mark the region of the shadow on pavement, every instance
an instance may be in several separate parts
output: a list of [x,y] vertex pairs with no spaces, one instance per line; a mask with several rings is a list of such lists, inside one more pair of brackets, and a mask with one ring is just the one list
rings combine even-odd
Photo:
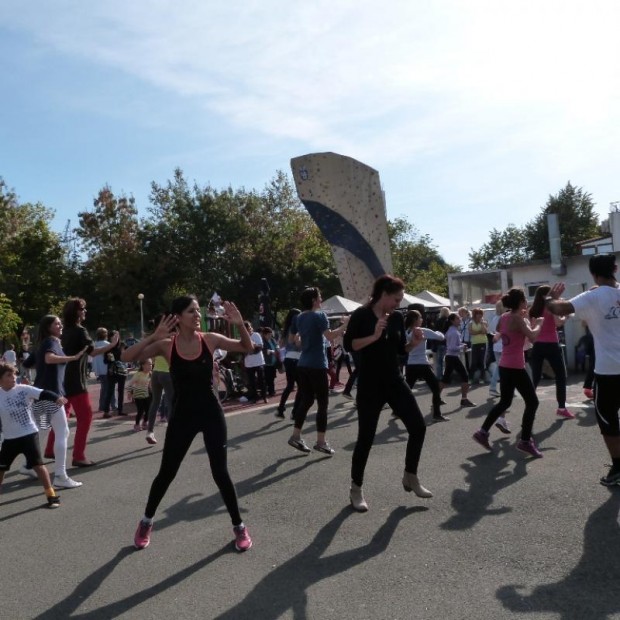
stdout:
[[[620,580],[620,564],[618,560],[618,550],[620,546],[620,528],[618,519],[620,507],[620,489],[611,488],[609,499],[600,507],[592,513],[587,522],[584,531],[583,554],[578,564],[562,581],[538,586],[528,595],[522,595],[519,591],[523,586],[513,585],[503,586],[497,590],[497,597],[507,610],[514,612],[530,612],[534,614],[553,613],[563,620],[573,620],[579,618],[591,620],[605,620],[620,612],[620,599],[618,595],[618,584]],[[542,553],[545,546],[541,546]]]
[[322,557],[345,520],[354,514],[351,508],[345,507],[334,518],[321,528],[308,547],[272,571],[250,591],[242,601],[221,615],[217,616],[217,620],[239,620],[243,618],[258,618],[262,620],[279,619],[290,612],[298,620],[307,619],[307,590],[319,582],[367,561],[385,551],[400,520],[413,513],[428,510],[423,507],[400,507],[394,510],[368,543],[352,549],[326,557]]
[[[494,453],[485,452],[468,458],[468,462],[460,466],[466,472],[465,481],[469,486],[468,490],[460,489],[453,490],[451,504],[455,513],[439,527],[448,530],[463,530],[473,528],[483,517],[501,515],[513,510],[508,506],[492,507],[496,494],[525,477],[527,473],[526,464],[538,459],[530,459],[517,451],[512,444],[515,440],[514,434],[509,437],[503,435],[500,440],[493,443]],[[561,428],[563,422],[557,419],[550,427],[539,433],[533,433],[539,448],[544,452],[544,441],[550,437]],[[472,439],[472,446],[477,446]],[[514,469],[509,468],[514,462]]]

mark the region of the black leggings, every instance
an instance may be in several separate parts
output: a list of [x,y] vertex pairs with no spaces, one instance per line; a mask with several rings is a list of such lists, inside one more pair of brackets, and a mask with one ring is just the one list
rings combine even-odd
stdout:
[[[285,357],[284,362],[284,367],[286,375],[286,385],[282,393],[279,405],[277,410],[283,413],[285,409],[286,403],[289,396],[295,387],[297,380],[297,371],[298,359]],[[295,397],[293,408],[293,413],[296,411],[299,399],[299,390],[297,390]]]
[[403,378],[382,384],[374,384],[370,386],[358,385],[357,403],[358,407],[358,435],[352,458],[351,479],[357,485],[362,487],[365,468],[374,439],[381,411],[386,402],[392,408],[394,415],[401,419],[409,435],[406,451],[405,464],[405,471],[416,475],[426,431],[426,425],[415,398]]
[[210,463],[212,476],[221,494],[234,526],[239,525],[242,521],[239,510],[236,492],[227,468],[227,430],[223,411],[218,402],[211,402],[206,410],[188,412],[177,406],[167,428],[160,469],[151,486],[144,516],[149,518],[153,517],[169,486],[175,477],[184,458],[196,435],[202,431],[205,446]]
[[303,367],[297,366],[297,378],[299,389],[299,403],[294,415],[295,415],[294,426],[297,429],[302,429],[308,412],[312,406],[316,397],[317,405],[317,412],[316,416],[317,432],[324,433],[327,428],[327,414],[329,394],[328,385],[329,376],[326,369]]
[[516,369],[499,366],[500,386],[500,400],[491,410],[488,414],[482,426],[483,429],[488,432],[492,426],[503,413],[509,409],[512,403],[515,390],[517,390],[522,397],[525,403],[525,407],[522,419],[522,426],[521,439],[528,441],[531,437],[535,416],[539,403],[534,386],[525,369]]
[[531,350],[530,361],[534,386],[537,387],[542,376],[542,369],[544,360],[547,359],[555,375],[556,397],[559,408],[565,408],[566,400],[566,389],[567,379],[565,363],[560,345],[554,342],[535,342]]
[[150,406],[151,400],[150,396],[146,398],[134,398],[134,402],[137,410],[135,422],[136,425],[139,425],[142,418],[144,424],[146,424],[148,420],[148,414]]
[[471,360],[469,368],[469,379],[473,381],[476,371],[480,371],[480,381],[484,380],[485,376],[485,359],[487,346],[485,342],[480,344],[473,344],[471,350]]
[[424,380],[432,392],[432,396],[433,416],[440,416],[440,406],[441,400],[439,383],[434,373],[429,364],[413,364],[405,366],[405,377],[407,384],[410,388],[414,388],[415,382],[419,379]]

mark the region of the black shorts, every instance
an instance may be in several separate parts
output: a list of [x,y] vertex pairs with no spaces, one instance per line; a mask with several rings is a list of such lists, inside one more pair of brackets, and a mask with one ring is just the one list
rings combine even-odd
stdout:
[[21,454],[25,455],[28,467],[43,465],[39,446],[38,433],[33,433],[28,435],[17,438],[4,440],[0,449],[0,471],[8,471],[16,457]]
[[595,409],[597,421],[602,435],[607,436],[616,437],[620,436],[619,412],[620,408],[620,389],[617,388],[620,383],[620,375],[600,375],[595,373]]

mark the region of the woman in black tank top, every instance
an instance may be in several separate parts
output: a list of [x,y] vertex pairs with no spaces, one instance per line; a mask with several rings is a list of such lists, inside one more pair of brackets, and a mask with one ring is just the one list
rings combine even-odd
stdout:
[[248,531],[241,519],[236,493],[227,469],[227,429],[223,411],[213,388],[213,351],[217,348],[233,352],[249,352],[253,346],[240,313],[232,302],[224,302],[225,313],[223,317],[238,328],[240,335],[239,341],[214,332],[201,333],[200,308],[195,296],[186,296],[174,300],[171,314],[166,316],[152,334],[123,352],[123,361],[133,361],[161,355],[169,362],[174,391],[172,412],[166,434],[160,469],[151,486],[144,516],[139,523],[134,539],[135,548],[142,549],[149,545],[155,512],[177,472],[196,435],[202,433],[213,476],[232,520],[236,550],[244,551],[253,546]]

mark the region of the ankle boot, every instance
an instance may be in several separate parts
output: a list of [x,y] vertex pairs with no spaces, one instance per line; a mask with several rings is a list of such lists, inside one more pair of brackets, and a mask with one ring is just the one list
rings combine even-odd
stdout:
[[402,482],[404,490],[407,492],[413,491],[418,497],[423,498],[429,498],[433,496],[432,492],[427,489],[421,485],[417,476],[417,475],[410,473],[405,471]]
[[359,486],[352,482],[350,490],[350,501],[352,506],[354,510],[360,512],[364,512],[368,511],[368,505],[365,500],[363,494],[362,487]]

